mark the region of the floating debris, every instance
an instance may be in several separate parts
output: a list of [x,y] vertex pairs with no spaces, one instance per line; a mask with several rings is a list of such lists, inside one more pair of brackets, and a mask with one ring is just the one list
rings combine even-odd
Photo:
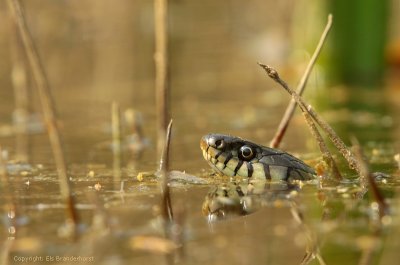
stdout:
[[100,191],[102,187],[100,183],[96,183],[94,186],[94,189],[98,191]]
[[137,176],[136,177],[137,180],[140,181],[140,182],[145,180],[146,179],[155,177],[155,173],[153,172],[139,172]]
[[142,250],[151,252],[155,254],[168,254],[179,248],[181,246],[179,246],[171,240],[159,237],[153,236],[135,236],[130,239],[129,242],[130,247],[135,250]]
[[168,174],[170,181],[174,181],[183,183],[188,184],[207,184],[208,182],[208,181],[202,178],[198,177],[194,175],[188,174],[184,171],[181,171],[173,170],[169,172],[168,173]]

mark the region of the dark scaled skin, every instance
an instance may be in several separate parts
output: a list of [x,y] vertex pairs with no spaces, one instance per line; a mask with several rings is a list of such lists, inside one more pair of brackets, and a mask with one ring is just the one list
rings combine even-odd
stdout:
[[234,136],[219,134],[209,134],[202,137],[200,144],[204,157],[213,169],[220,174],[230,176],[237,176],[246,177],[254,179],[263,179],[281,181],[306,180],[314,178],[315,174],[314,170],[299,159],[283,151],[266,147]]

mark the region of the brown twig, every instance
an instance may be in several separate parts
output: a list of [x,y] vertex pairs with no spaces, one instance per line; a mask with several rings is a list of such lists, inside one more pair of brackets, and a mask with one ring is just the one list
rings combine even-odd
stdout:
[[371,172],[370,172],[368,163],[364,158],[363,150],[356,139],[354,137],[353,141],[353,147],[355,151],[356,158],[358,158],[359,163],[361,167],[360,168],[361,172],[360,177],[360,181],[363,187],[369,186],[375,201],[379,207],[378,208],[380,219],[389,213],[389,205],[387,204],[383,195],[380,191]]
[[75,226],[78,222],[78,215],[74,203],[74,199],[72,195],[69,179],[67,175],[67,170],[60,136],[53,104],[47,79],[37,51],[27,26],[24,13],[18,0],[8,0],[8,4],[12,15],[19,31],[27,57],[29,64],[39,95],[44,119],[46,124],[50,142],[52,149],[59,178],[61,195],[67,206],[67,223]]
[[121,162],[122,158],[121,151],[121,121],[120,108],[118,103],[117,102],[113,102],[111,108],[112,131],[112,141],[113,163],[113,175],[114,185],[115,189],[119,189],[121,184],[120,185],[121,179]]
[[164,146],[164,142],[167,126],[170,119],[169,106],[169,80],[168,76],[169,74],[168,51],[168,29],[167,25],[168,17],[168,0],[154,0],[155,20],[155,51],[154,55],[155,65],[155,79],[156,97],[157,119],[157,132],[158,136],[157,147],[157,157],[161,156]]
[[[334,176],[337,180],[341,180],[342,178],[335,161],[334,160],[321,135],[318,130],[313,121],[312,118],[308,112],[304,110],[302,106],[299,104],[305,118],[307,124],[312,134],[315,138],[317,142],[321,152],[323,156],[324,161],[329,165],[332,170]],[[286,83],[281,79],[280,78],[276,71],[271,68],[270,67],[260,63],[258,64],[265,69],[270,69],[267,71],[268,75],[280,84],[286,89],[290,89]],[[276,74],[271,73],[271,76],[268,72],[269,71],[273,71],[272,70],[276,72]]]
[[324,161],[328,164],[336,180],[342,180],[342,177],[334,159],[333,158],[331,153],[325,143],[320,133],[312,120],[310,116],[307,112],[303,112],[303,115],[310,130],[317,142],[321,152],[323,156]]
[[328,136],[332,142],[339,151],[347,161],[350,168],[355,170],[360,176],[361,174],[360,165],[350,150],[344,143],[328,123],[323,120],[313,109],[311,105],[308,104],[294,91],[280,78],[278,72],[270,66],[260,63],[259,64],[266,72],[269,77],[281,85],[296,101],[299,106],[303,112],[307,112],[312,118],[321,128]]
[[165,138],[165,144],[163,149],[162,156],[160,162],[160,171],[162,179],[162,205],[161,209],[162,213],[162,216],[165,221],[172,221],[173,217],[172,205],[171,200],[169,184],[169,177],[168,173],[169,169],[169,154],[170,146],[171,130],[173,121],[171,119],[169,124],[167,128],[167,132]]
[[[329,14],[327,23],[316,48],[299,83],[296,90],[299,95],[302,95],[306,85],[311,72],[320,53],[325,42],[332,25],[332,16],[333,15]],[[270,147],[274,148],[278,148],[285,133],[289,125],[290,121],[293,116],[295,110],[296,104],[296,100],[292,99],[289,104],[275,134],[275,135],[270,144]]]

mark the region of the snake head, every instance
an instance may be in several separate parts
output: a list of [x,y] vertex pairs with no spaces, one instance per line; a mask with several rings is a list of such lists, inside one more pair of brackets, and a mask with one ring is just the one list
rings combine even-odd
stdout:
[[308,166],[301,160],[283,151],[266,147],[234,136],[219,134],[209,134],[202,137],[200,144],[203,154],[203,156],[210,166],[219,174],[229,176],[252,177],[258,179],[270,179],[279,181],[296,180],[302,180],[311,179],[315,173],[313,169]]
[[209,134],[202,137],[200,144],[203,154],[203,156],[212,168],[218,173],[229,176],[236,176],[251,177],[253,172],[252,163],[257,161],[257,156],[260,152],[259,147],[255,144],[244,140],[238,137],[220,134]]

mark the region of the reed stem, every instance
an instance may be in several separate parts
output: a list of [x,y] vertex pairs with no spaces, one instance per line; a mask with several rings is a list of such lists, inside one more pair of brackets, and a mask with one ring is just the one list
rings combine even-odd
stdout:
[[303,112],[303,115],[310,130],[317,142],[320,150],[323,156],[323,160],[327,163],[332,171],[334,178],[339,181],[343,179],[338,168],[336,163],[333,157],[321,135],[311,118],[308,114],[307,112]]
[[169,180],[169,174],[168,176],[169,168],[169,161],[170,145],[171,131],[173,120],[171,119],[169,124],[167,128],[167,132],[165,138],[165,145],[163,149],[162,156],[160,163],[160,171],[162,179],[162,216],[165,221],[173,221],[173,215],[171,197],[170,193]]
[[155,51],[154,55],[155,65],[155,80],[156,98],[157,120],[157,157],[161,156],[164,146],[164,142],[167,126],[170,119],[169,100],[169,72],[168,49],[168,0],[154,0],[155,22]]
[[112,141],[113,163],[113,175],[114,185],[115,189],[120,189],[121,181],[121,168],[122,160],[121,137],[121,120],[120,107],[118,103],[113,101],[111,109],[112,131]]
[[20,4],[19,0],[7,0],[11,13],[19,31],[26,54],[32,75],[37,88],[42,108],[43,117],[45,122],[57,169],[59,178],[60,188],[61,195],[67,206],[67,223],[75,226],[78,222],[78,215],[76,210],[69,179],[67,175],[67,168],[64,155],[61,138],[59,132],[56,115],[54,109],[54,104],[51,97],[49,85],[46,77],[44,68],[41,63],[40,59],[27,25],[25,18],[24,12]]
[[[321,135],[319,132],[312,119],[312,115],[305,109],[303,105],[299,104],[300,109],[301,109],[307,124],[312,134],[316,140],[323,156],[324,161],[331,167],[335,179],[339,180],[343,179],[334,160]],[[270,67],[260,63],[258,63],[267,73],[273,80],[277,82],[288,91],[288,90],[292,91],[288,86],[286,82],[281,79],[276,71]],[[291,98],[298,102],[298,100],[293,97]],[[300,96],[299,97],[301,100]]]
[[265,64],[259,63],[259,64],[266,72],[269,77],[281,85],[296,101],[303,113],[307,112],[312,118],[328,136],[332,142],[339,151],[347,161],[350,168],[355,170],[361,176],[361,172],[359,162],[355,158],[353,154],[336,133],[330,125],[326,122],[313,110],[312,106],[308,104],[294,91],[288,86],[286,82],[281,79],[277,71],[271,67]]
[[[327,23],[323,32],[321,36],[318,44],[312,56],[302,77],[298,85],[296,90],[299,95],[302,95],[306,85],[311,72],[318,58],[332,25],[332,16],[333,15],[329,14]],[[270,147],[274,148],[278,148],[287,129],[289,125],[290,121],[293,116],[295,109],[296,105],[296,101],[292,98],[287,108],[275,134],[275,135],[270,144]]]

